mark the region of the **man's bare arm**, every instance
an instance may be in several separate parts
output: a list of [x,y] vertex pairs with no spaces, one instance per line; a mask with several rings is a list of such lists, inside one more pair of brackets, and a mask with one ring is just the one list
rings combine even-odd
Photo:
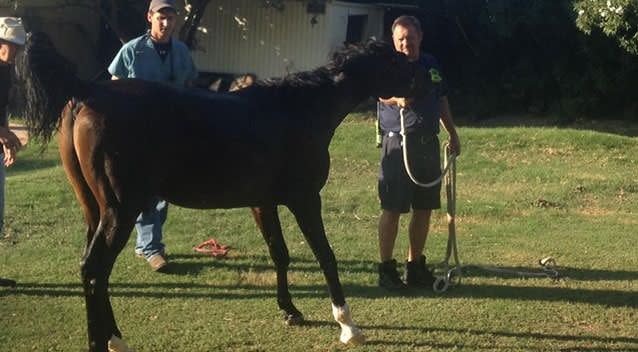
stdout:
[[461,146],[459,137],[457,132],[456,127],[453,121],[451,112],[448,100],[446,96],[440,98],[440,119],[443,126],[449,136],[449,146],[453,153],[460,156],[461,150]]
[[379,101],[387,105],[395,105],[401,108],[405,108],[410,106],[412,104],[413,100],[408,98],[396,97],[392,97],[388,99],[385,99],[379,98]]
[[379,98],[379,101],[387,105],[398,105],[398,98],[396,97],[392,97],[388,99]]

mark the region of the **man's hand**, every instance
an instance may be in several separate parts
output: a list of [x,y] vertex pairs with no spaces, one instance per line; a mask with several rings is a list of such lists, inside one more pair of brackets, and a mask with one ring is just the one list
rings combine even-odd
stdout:
[[3,146],[4,158],[3,162],[6,167],[10,166],[15,162],[15,158],[18,151],[22,145],[18,137],[12,132],[8,128],[0,127],[0,142]]
[[10,166],[15,162],[15,158],[17,151],[17,150],[12,148],[8,148],[3,145],[4,158],[3,161],[5,167],[9,167]]
[[412,98],[397,98],[397,106],[399,106],[401,108],[409,108],[414,104],[415,100]]

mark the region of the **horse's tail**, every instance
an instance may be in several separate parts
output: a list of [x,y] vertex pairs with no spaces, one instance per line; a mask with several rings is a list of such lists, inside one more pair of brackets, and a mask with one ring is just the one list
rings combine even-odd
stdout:
[[58,52],[48,36],[43,33],[35,33],[30,35],[25,44],[24,54],[18,64],[18,75],[24,86],[25,104],[23,117],[31,135],[46,145],[53,134],[58,128],[62,110],[66,103],[72,98],[82,99],[87,93],[89,84],[80,80],[77,76],[75,66]]

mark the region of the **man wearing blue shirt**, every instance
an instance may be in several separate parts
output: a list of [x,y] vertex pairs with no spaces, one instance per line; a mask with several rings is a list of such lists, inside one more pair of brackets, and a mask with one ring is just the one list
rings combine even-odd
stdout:
[[[113,79],[128,78],[135,78],[158,82],[173,84],[177,86],[190,86],[192,82],[197,76],[197,71],[193,63],[188,47],[182,42],[172,37],[176,27],[177,11],[174,0],[151,0],[147,16],[151,28],[147,33],[126,43],[120,50],[110,65],[108,69]],[[136,223],[137,237],[135,253],[146,259],[154,271],[160,271],[168,264],[162,239],[162,226],[166,219],[168,205],[164,200],[157,198],[139,216]]]
[[[408,148],[408,158],[411,170],[419,182],[427,183],[439,177],[440,171],[439,119],[449,135],[449,146],[452,152],[458,155],[460,151],[460,142],[451,115],[447,98],[447,89],[438,65],[434,57],[421,53],[420,48],[423,35],[419,20],[412,16],[399,16],[392,25],[393,42],[396,50],[405,54],[411,62],[416,62],[424,66],[435,86],[427,95],[412,99],[397,97],[379,100],[379,123],[383,134],[381,167],[379,179],[379,195],[382,211],[379,223],[379,242],[381,263],[379,265],[379,285],[390,290],[403,289],[407,286],[425,288],[431,288],[434,281],[433,274],[426,268],[424,251],[432,209],[440,209],[440,184],[426,189],[412,182],[406,172],[403,159],[400,114],[400,110],[404,108],[404,123]],[[409,213],[412,208],[412,215],[409,227],[409,245],[407,257],[404,283],[397,270],[397,262],[393,258],[394,246],[398,231],[398,225],[401,213]]]

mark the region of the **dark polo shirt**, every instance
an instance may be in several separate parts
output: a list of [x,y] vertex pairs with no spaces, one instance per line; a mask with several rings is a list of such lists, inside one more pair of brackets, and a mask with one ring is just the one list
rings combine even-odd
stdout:
[[[446,80],[443,77],[438,62],[433,56],[426,54],[421,54],[418,63],[423,66],[430,75],[433,83],[433,89],[425,96],[416,99],[414,105],[404,111],[405,119],[406,133],[416,132],[428,135],[435,135],[439,133],[440,103],[440,98],[448,95]],[[400,122],[400,108],[395,105],[388,105],[381,103],[379,105],[379,120],[381,130],[385,133],[392,132],[396,133],[400,132],[401,127]]]

